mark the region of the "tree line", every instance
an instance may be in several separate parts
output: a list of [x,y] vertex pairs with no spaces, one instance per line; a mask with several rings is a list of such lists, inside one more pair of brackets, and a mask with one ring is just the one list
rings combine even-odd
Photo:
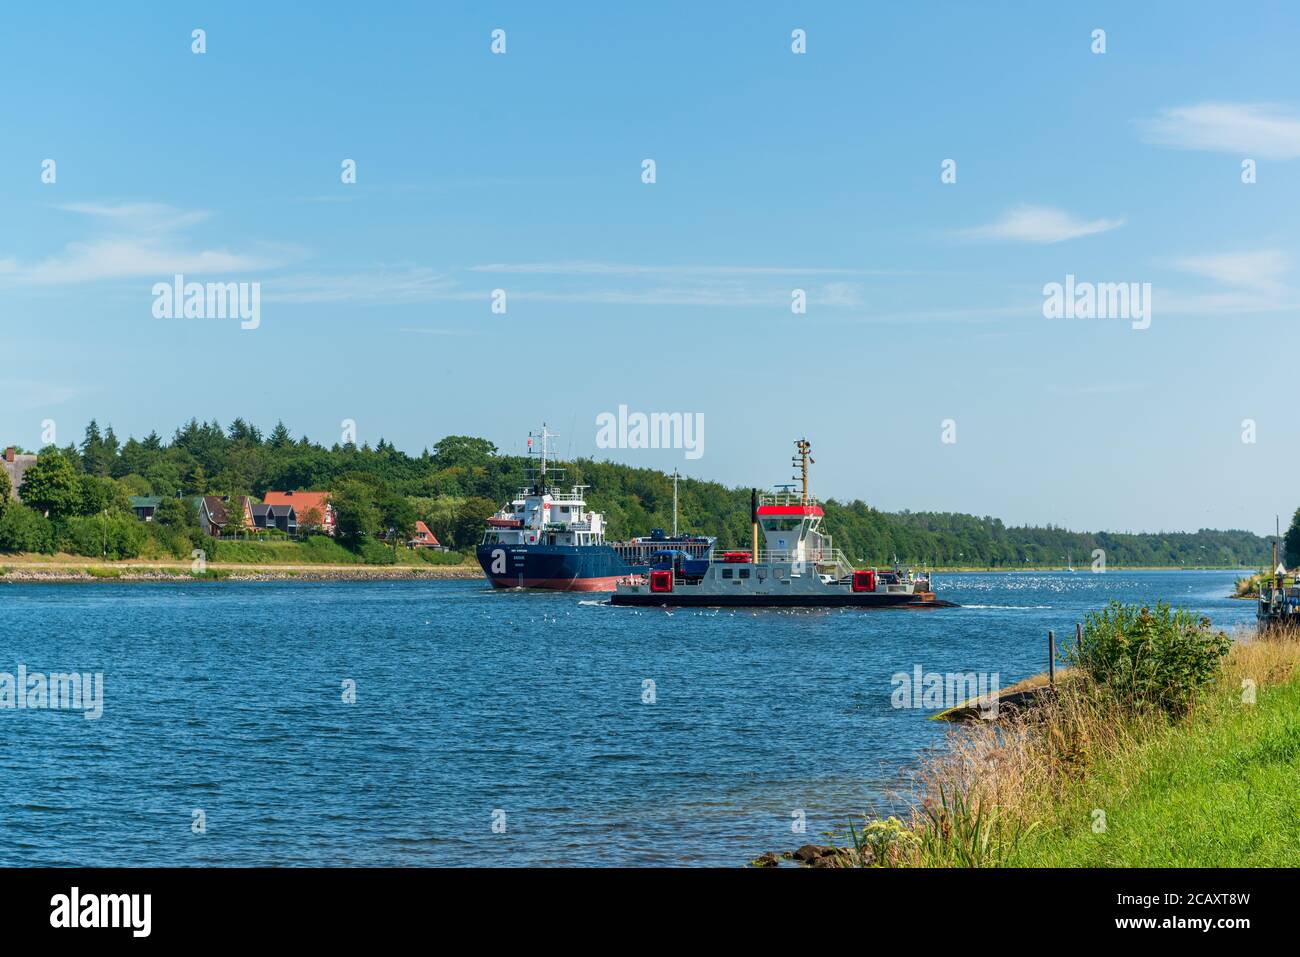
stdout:
[[[525,484],[526,457],[501,454],[488,439],[451,434],[417,455],[407,454],[381,438],[377,444],[336,443],[327,447],[304,436],[295,439],[282,422],[266,433],[239,417],[228,426],[192,419],[166,440],[155,432],[121,442],[112,429],[90,422],[80,444],[45,448],[27,474],[20,505],[0,496],[0,552],[60,550],[127,558],[149,535],[178,558],[203,542],[190,497],[210,494],[258,499],[269,490],[330,490],[343,546],[356,550],[408,537],[417,519],[423,519],[442,543],[463,550],[479,541],[486,518]],[[1098,549],[1110,566],[1256,566],[1269,561],[1270,539],[1242,530],[1165,533],[1075,532],[1053,526],[1007,526],[998,518],[955,513],[881,511],[859,500],[843,501],[825,500],[826,528],[851,561],[879,565],[892,563],[1001,568],[1062,566],[1069,556],[1081,569],[1090,566]],[[565,464],[564,482],[589,485],[588,504],[606,515],[609,538],[622,538],[672,526],[673,478],[656,470],[584,459]],[[723,544],[744,545],[750,538],[749,489],[684,478],[679,485],[679,528],[718,537]],[[153,526],[142,530],[130,512],[129,495],[162,498]],[[1300,525],[1294,541],[1300,551]]]

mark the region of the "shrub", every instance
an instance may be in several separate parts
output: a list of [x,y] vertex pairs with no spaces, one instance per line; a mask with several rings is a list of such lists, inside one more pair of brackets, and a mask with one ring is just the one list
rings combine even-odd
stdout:
[[89,557],[105,557],[113,560],[138,557],[147,535],[139,523],[133,517],[117,514],[108,516],[76,517],[68,520],[64,533],[70,552]]
[[422,561],[434,565],[450,565],[459,564],[463,561],[463,557],[460,553],[452,551],[445,552],[426,548],[420,548],[415,550]]
[[53,526],[44,516],[32,509],[15,502],[9,502],[0,518],[0,552],[33,552],[50,553],[54,551],[54,539]]
[[1163,601],[1153,609],[1113,601],[1103,610],[1087,614],[1080,641],[1066,652],[1071,664],[1079,667],[1123,704],[1135,707],[1156,706],[1175,716],[1186,711],[1198,694],[1215,678],[1232,642],[1224,632],[1214,630],[1207,618],[1198,618],[1184,609],[1174,610]]
[[364,563],[370,565],[392,565],[396,563],[396,556],[392,548],[372,539],[366,539],[361,542],[358,551]]
[[199,532],[160,524],[156,521],[145,526],[148,533],[154,540],[160,549],[176,558],[189,558],[194,547],[206,548],[206,541]]
[[919,848],[920,840],[915,831],[904,824],[896,816],[885,819],[869,820],[860,833],[850,823],[850,830],[857,861],[870,863],[875,866],[895,866],[913,859]]

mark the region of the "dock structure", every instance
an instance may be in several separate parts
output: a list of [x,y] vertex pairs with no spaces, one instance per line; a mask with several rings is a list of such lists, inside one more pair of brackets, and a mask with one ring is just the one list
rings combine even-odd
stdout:
[[1300,581],[1293,575],[1288,585],[1286,567],[1278,562],[1278,546],[1275,538],[1273,545],[1273,573],[1268,577],[1261,577],[1256,611],[1258,624],[1261,629],[1276,627],[1292,627],[1300,625]]
[[1261,627],[1277,627],[1281,626],[1300,627],[1300,583],[1285,584],[1285,579],[1279,574],[1261,581],[1257,606],[1257,621]]

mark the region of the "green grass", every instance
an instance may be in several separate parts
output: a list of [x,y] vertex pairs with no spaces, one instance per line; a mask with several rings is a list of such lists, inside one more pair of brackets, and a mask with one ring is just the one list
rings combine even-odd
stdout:
[[215,554],[209,554],[209,560],[221,563],[259,564],[265,565],[288,564],[328,564],[347,565],[378,564],[420,567],[427,564],[460,564],[463,558],[459,553],[399,548],[395,551],[390,547],[376,542],[367,544],[360,554],[346,548],[328,536],[312,536],[302,541],[277,540],[261,541],[223,540],[216,543]]
[[[1066,794],[1054,819],[1023,838],[1007,862],[1014,866],[1081,867],[1143,866],[1172,867],[1290,866],[1300,859],[1300,806],[1294,798],[1300,779],[1300,680],[1257,689],[1257,705],[1242,705],[1239,694],[1219,693],[1186,722],[1174,724],[1138,748],[1097,764],[1087,778]],[[1094,810],[1105,812],[1105,830],[1098,834],[1093,831]]]

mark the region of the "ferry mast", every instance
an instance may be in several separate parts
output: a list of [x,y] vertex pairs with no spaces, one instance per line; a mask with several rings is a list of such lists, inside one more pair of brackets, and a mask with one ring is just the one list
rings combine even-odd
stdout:
[[792,465],[798,466],[800,474],[793,477],[801,481],[801,505],[807,506],[809,502],[808,489],[808,465],[815,464],[815,460],[811,458],[811,444],[804,438],[795,441],[798,457],[792,460]]

